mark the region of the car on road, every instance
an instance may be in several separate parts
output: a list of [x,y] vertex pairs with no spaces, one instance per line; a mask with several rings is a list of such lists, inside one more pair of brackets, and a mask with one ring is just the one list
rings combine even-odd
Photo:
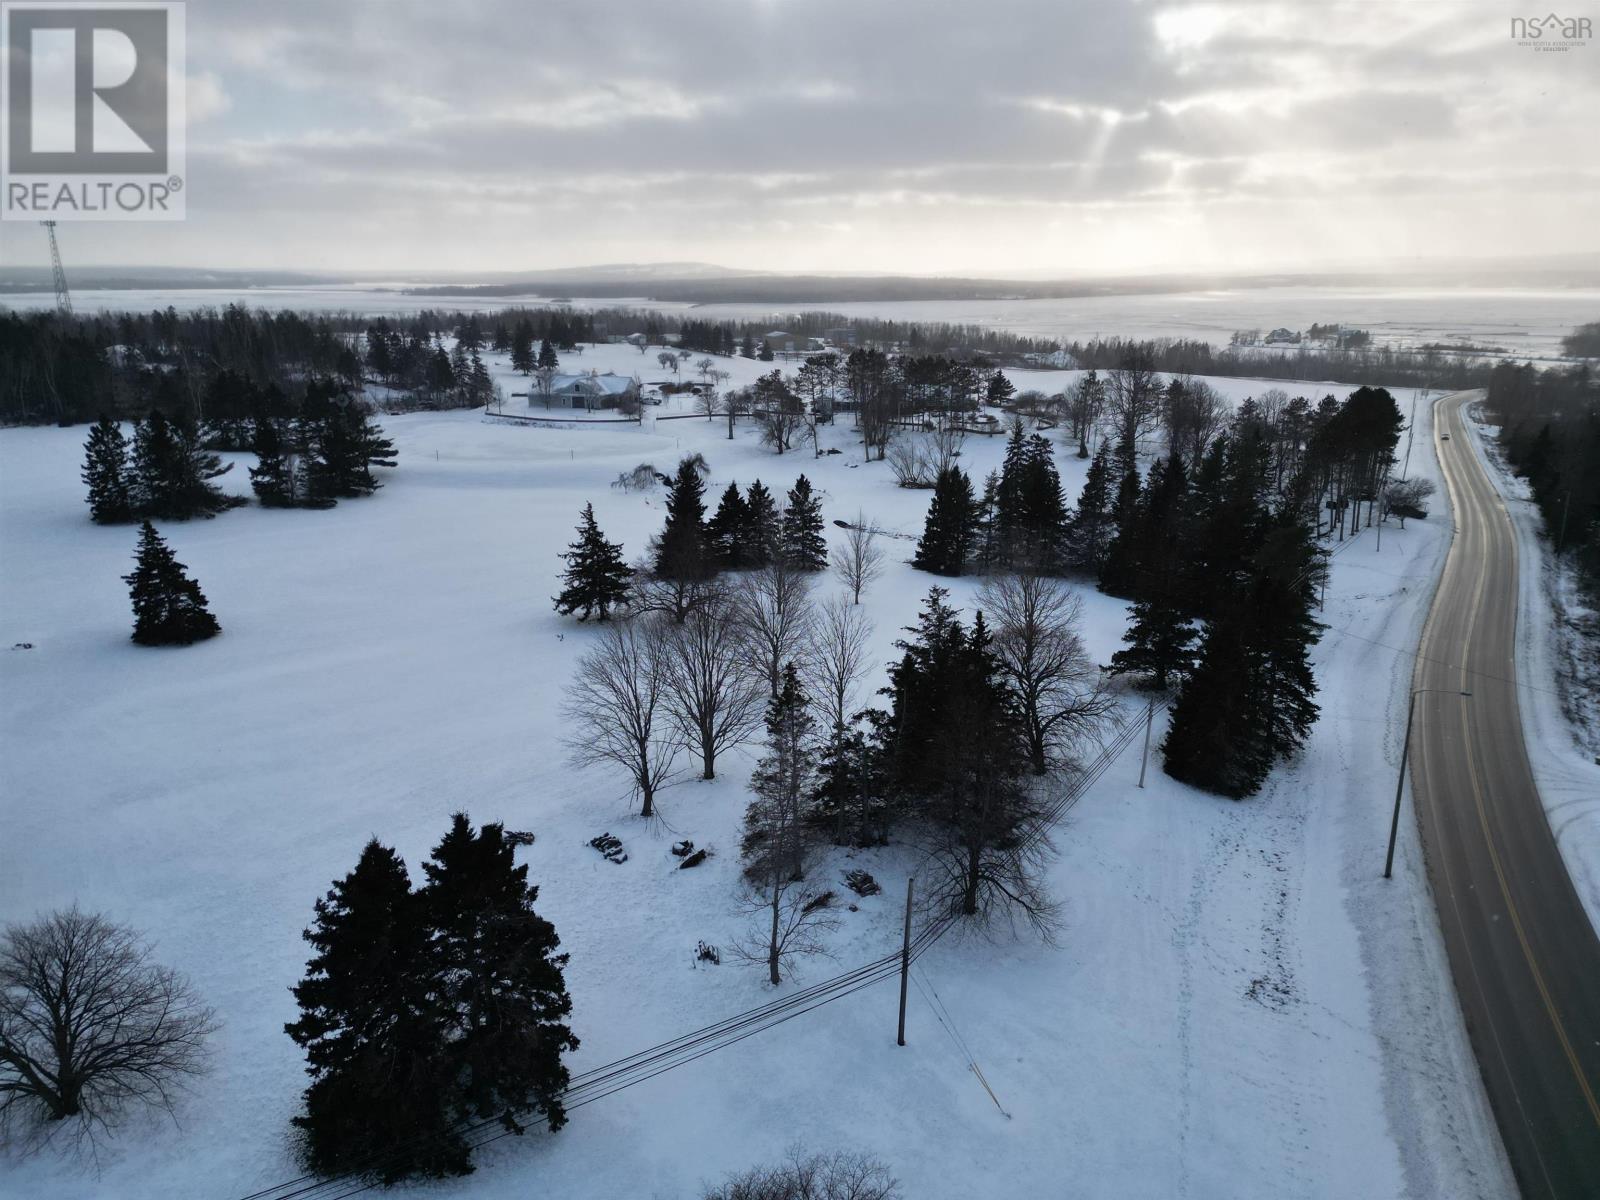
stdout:
[[1445,434],[1441,434],[1441,440],[1450,440],[1450,436],[1452,436],[1447,433],[1443,433]]

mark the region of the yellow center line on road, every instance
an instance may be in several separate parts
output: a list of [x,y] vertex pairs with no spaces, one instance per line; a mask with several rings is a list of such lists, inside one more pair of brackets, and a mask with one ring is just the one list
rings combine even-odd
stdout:
[[[1526,935],[1518,909],[1513,899],[1489,823],[1476,752],[1478,739],[1474,738],[1469,706],[1462,706],[1461,716],[1465,756],[1481,829],[1498,884],[1520,946],[1546,1011],[1595,1123],[1600,1127],[1600,1105],[1572,1045],[1550,993],[1536,956]],[[1481,565],[1462,650],[1462,664],[1470,659],[1470,649],[1482,607],[1488,572],[1486,555],[1481,555]],[[1497,503],[1475,504],[1474,508],[1485,514],[1482,519],[1485,530],[1493,518]],[[1465,690],[1467,671],[1463,664],[1461,684]],[[1481,494],[1477,499],[1496,501],[1496,497]],[[1458,405],[1451,415],[1459,418],[1462,405]],[[1465,432],[1459,423],[1456,431]],[[1517,703],[1513,694],[1510,703]]]

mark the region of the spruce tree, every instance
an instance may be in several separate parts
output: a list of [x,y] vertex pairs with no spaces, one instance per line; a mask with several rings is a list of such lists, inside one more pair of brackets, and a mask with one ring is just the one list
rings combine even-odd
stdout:
[[446,1011],[422,910],[400,857],[374,840],[365,847],[356,868],[315,904],[316,923],[302,935],[315,949],[302,982],[293,988],[301,1018],[284,1029],[305,1052],[311,1082],[305,1093],[305,1113],[293,1122],[304,1131],[307,1165],[317,1174],[359,1173],[389,1184],[412,1175],[439,1176],[469,1173],[469,1147],[457,1126],[452,1097],[460,1073],[445,1051],[455,1015]]
[[475,404],[487,406],[493,399],[494,385],[492,378],[478,350],[474,348],[471,353],[469,372],[469,387]]
[[133,484],[131,490],[136,513],[181,520],[199,515],[210,516],[230,506],[234,501],[208,482],[230,470],[232,464],[223,465],[219,456],[204,449],[197,429],[185,416],[169,420],[160,410],[154,410],[136,427],[133,449]]
[[107,416],[103,416],[91,430],[85,445],[85,459],[80,478],[88,488],[87,497],[93,522],[104,524],[122,523],[133,519],[133,504],[129,481],[128,445],[118,423]]
[[1025,510],[1024,481],[1027,459],[1027,449],[1021,419],[1013,422],[1004,454],[997,491],[993,518],[995,534],[1001,561],[1009,565],[1017,559],[1027,520]]
[[914,567],[937,574],[955,576],[964,573],[972,548],[976,510],[970,479],[958,467],[946,467],[938,477],[921,538],[918,543],[912,563]]
[[777,556],[781,547],[781,521],[774,497],[758,478],[748,488],[745,503],[745,523],[740,541],[739,555],[746,567],[767,567]]
[[1050,441],[1036,433],[1026,442],[1020,492],[1023,537],[1016,565],[1046,573],[1054,573],[1063,564],[1068,517],[1059,476]]
[[881,758],[862,730],[855,728],[835,730],[821,752],[817,766],[817,780],[812,796],[812,818],[829,831],[836,844],[863,847],[886,844],[890,812],[885,796],[886,791]]
[[743,558],[749,522],[748,506],[736,482],[730,482],[721,497],[716,511],[707,524],[707,537],[711,552],[719,567],[725,569],[738,569],[748,565]]
[[525,375],[530,374],[537,364],[534,349],[534,336],[531,324],[524,318],[517,325],[511,339],[511,362],[513,369]]
[[1323,627],[1312,615],[1318,581],[1326,568],[1324,556],[1302,518],[1286,511],[1265,518],[1263,535],[1252,561],[1256,590],[1247,608],[1259,617],[1251,630],[1258,674],[1256,686],[1265,700],[1269,747],[1276,758],[1291,758],[1303,745],[1319,713],[1315,698],[1317,688],[1310,660],[1310,649],[1319,641]]
[[997,407],[1005,406],[1017,392],[1015,386],[1001,371],[996,371],[989,380],[986,391],[986,400],[989,405]]
[[220,626],[209,610],[199,584],[185,574],[185,569],[147,519],[142,523],[135,570],[122,578],[129,586],[135,621],[132,640],[144,645],[185,645],[209,638],[220,632]]
[[814,493],[809,480],[802,474],[788,493],[781,523],[781,554],[786,564],[793,569],[811,572],[824,570],[827,565],[827,545],[822,532],[823,526],[819,499]]
[[998,521],[1000,473],[991,471],[986,477],[982,496],[977,505],[973,525],[973,546],[972,561],[974,569],[980,574],[988,575],[1005,564]]
[[290,455],[286,453],[282,437],[275,422],[265,416],[257,416],[252,447],[258,459],[258,465],[249,469],[251,484],[263,507],[290,507],[296,503],[294,465]]
[[656,542],[654,569],[659,577],[683,582],[693,582],[708,578],[715,573],[716,565],[712,559],[707,541],[705,522],[704,485],[693,459],[686,458],[681,461],[674,477],[669,484],[665,503],[667,515],[664,527]]
[[537,367],[541,369],[557,370],[559,366],[559,360],[557,352],[548,337],[541,341],[536,362]]
[[1209,626],[1193,673],[1185,680],[1172,710],[1169,728],[1162,744],[1165,772],[1174,778],[1205,790],[1237,799],[1257,792],[1271,770],[1272,752],[1263,734],[1263,705],[1254,693],[1247,630],[1251,615],[1234,608]]
[[1109,450],[1103,441],[1088,468],[1084,486],[1067,529],[1068,563],[1074,569],[1098,575],[1115,531],[1111,510]]
[[349,395],[346,388],[331,381],[313,381],[308,386],[297,426],[299,437],[311,459],[309,473],[313,495],[344,498],[368,495],[382,485],[370,470],[374,466],[395,467],[395,447],[371,419],[362,404]]
[[621,544],[605,540],[595,520],[592,504],[586,504],[581,514],[577,538],[562,555],[567,564],[563,579],[564,588],[554,602],[557,611],[565,616],[577,612],[581,622],[595,612],[600,621],[607,621],[611,608],[620,608],[626,603],[632,570],[624,563]]
[[1185,677],[1193,665],[1197,632],[1187,613],[1180,607],[1177,596],[1164,592],[1154,597],[1134,603],[1130,625],[1123,638],[1127,646],[1113,654],[1110,665],[1111,674],[1135,673],[1148,677],[1151,688],[1163,692],[1173,679]]
[[449,1105],[454,1119],[481,1121],[498,1116],[508,1129],[520,1133],[519,1116],[535,1110],[554,1132],[566,1122],[561,1096],[568,1083],[568,1072],[560,1057],[580,1044],[565,1021],[573,1009],[562,974],[568,956],[556,952],[560,943],[553,925],[533,911],[539,890],[527,882],[528,866],[514,863],[514,850],[499,824],[488,824],[475,833],[466,815],[459,813],[423,868],[428,880],[417,896],[430,932],[429,967],[435,982],[430,1000],[442,1011],[448,1041],[447,1058],[453,1070]]

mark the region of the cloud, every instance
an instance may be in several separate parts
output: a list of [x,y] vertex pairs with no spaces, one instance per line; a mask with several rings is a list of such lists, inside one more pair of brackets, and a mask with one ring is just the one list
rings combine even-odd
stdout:
[[[794,269],[1110,269],[1267,262],[1274,253],[1305,258],[1341,243],[1410,245],[1413,253],[1528,251],[1518,196],[1539,189],[1539,239],[1593,249],[1586,216],[1600,159],[1590,128],[1600,94],[1599,45],[1568,55],[1522,54],[1506,37],[1504,11],[1490,4],[1106,3],[1101,0],[934,1],[915,7],[844,0],[731,4],[723,0],[549,0],[536,6],[497,0],[445,9],[419,0],[215,0],[190,19],[190,222],[172,229],[96,227],[82,236],[106,260],[473,270],[692,257]],[[1263,245],[1269,226],[1304,245]]]

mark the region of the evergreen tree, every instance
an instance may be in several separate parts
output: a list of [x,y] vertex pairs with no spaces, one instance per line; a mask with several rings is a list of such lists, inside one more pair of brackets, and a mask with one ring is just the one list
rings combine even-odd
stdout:
[[996,371],[991,377],[987,386],[986,395],[987,403],[992,406],[1001,407],[1008,403],[1015,394],[1016,388],[1002,372]]
[[1188,529],[1186,518],[1187,476],[1181,458],[1171,456],[1153,462],[1148,480],[1136,503],[1129,509],[1108,552],[1099,587],[1109,594],[1137,599],[1150,598],[1166,590],[1179,590],[1188,553],[1183,541]]
[[129,585],[135,621],[132,640],[145,645],[185,645],[209,638],[220,632],[220,626],[209,610],[199,584],[185,574],[185,569],[147,519],[142,523],[135,570],[122,578]]
[[1320,640],[1322,625],[1312,616],[1317,584],[1326,568],[1324,556],[1304,522],[1288,511],[1267,518],[1260,543],[1251,563],[1255,577],[1254,594],[1243,608],[1259,617],[1251,628],[1257,675],[1255,683],[1266,707],[1268,745],[1275,758],[1287,758],[1298,752],[1315,722],[1319,711],[1314,699],[1317,688],[1310,660],[1310,649]]
[[258,465],[249,469],[251,484],[263,507],[291,507],[297,503],[295,467],[292,457],[286,451],[276,422],[264,416],[257,416],[255,423],[253,449],[258,459]]
[[886,844],[890,810],[885,798],[886,791],[881,758],[864,732],[856,727],[835,730],[822,750],[817,767],[817,781],[812,798],[813,819],[829,830],[836,844],[862,847]]
[[1051,443],[1041,435],[1035,434],[1025,444],[1018,498],[1020,505],[1020,539],[1014,551],[1013,564],[1046,573],[1055,572],[1063,564],[1068,519],[1066,506]]
[[556,953],[560,941],[552,925],[533,910],[539,889],[527,883],[528,866],[514,864],[514,850],[499,824],[488,824],[475,833],[465,814],[456,813],[450,829],[423,866],[428,881],[417,895],[430,932],[429,967],[435,984],[430,998],[447,1022],[448,1058],[453,1070],[450,1105],[454,1119],[480,1121],[499,1116],[508,1129],[520,1133],[519,1115],[535,1109],[554,1132],[566,1122],[561,1096],[569,1081],[561,1052],[577,1050],[578,1041],[565,1021],[572,1007],[562,974],[568,956]]
[[787,565],[800,571],[820,571],[826,568],[828,554],[820,508],[820,500],[814,493],[809,480],[802,474],[788,493],[781,523],[781,554]]
[[531,324],[525,319],[517,324],[511,340],[511,361],[513,369],[525,375],[530,374],[536,365],[533,342],[534,336]]
[[964,573],[972,548],[976,510],[970,479],[957,467],[946,467],[938,476],[922,534],[913,559],[913,566],[937,574],[955,576]]
[[314,1172],[326,1175],[354,1171],[391,1183],[411,1175],[440,1176],[469,1173],[469,1150],[450,1104],[457,1073],[444,1051],[452,1015],[442,1010],[428,930],[402,860],[375,840],[366,846],[355,869],[315,903],[316,921],[303,935],[315,950],[303,980],[293,990],[302,1015],[284,1029],[307,1054],[306,1112],[293,1120],[304,1131],[307,1163]]
[[1164,692],[1172,679],[1186,676],[1193,664],[1197,631],[1175,594],[1165,591],[1153,597],[1134,603],[1130,625],[1123,638],[1128,647],[1114,652],[1110,665],[1111,674],[1136,673],[1148,676],[1152,688]]
[[1184,682],[1172,710],[1169,728],[1162,744],[1165,773],[1199,788],[1236,799],[1255,793],[1270,772],[1273,754],[1261,734],[1263,706],[1252,690],[1252,676],[1246,627],[1251,617],[1242,611],[1228,611],[1208,628],[1192,675]]
[[770,702],[766,718],[767,752],[759,761],[749,784],[755,796],[746,812],[741,847],[747,877],[767,893],[765,904],[771,910],[763,952],[770,984],[781,983],[781,966],[788,956],[817,948],[804,933],[807,925],[826,921],[817,908],[790,896],[791,885],[805,878],[814,837],[805,811],[815,787],[816,749],[809,704],[793,662],[784,665],[781,684]]
[[230,470],[232,464],[223,465],[218,455],[204,449],[197,429],[185,416],[170,420],[159,410],[152,410],[148,418],[137,426],[134,439],[132,496],[136,513],[181,520],[199,515],[210,516],[230,506],[234,501],[209,482]]
[[1005,562],[998,519],[1000,484],[1000,473],[992,470],[985,479],[982,497],[976,508],[973,537],[974,547],[972,558],[974,569],[980,574],[987,575],[1000,568]]
[[494,384],[491,376],[478,351],[475,347],[471,353],[469,372],[469,386],[474,405],[487,405],[493,400]]
[[721,497],[715,513],[707,524],[707,537],[711,552],[718,566],[724,569],[739,569],[748,565],[743,558],[749,523],[749,510],[736,482],[730,482]]
[[1075,569],[1099,575],[1115,530],[1111,509],[1109,450],[1103,441],[1087,471],[1085,483],[1067,530],[1068,564]]
[[545,338],[541,342],[538,353],[536,365],[541,369],[557,370],[559,366],[559,360],[558,355],[549,338]]
[[667,513],[665,525],[656,542],[655,571],[659,577],[685,582],[703,580],[715,573],[715,565],[708,546],[705,526],[704,485],[693,459],[684,458],[668,488],[665,504]]
[[122,523],[133,519],[133,505],[128,474],[128,445],[118,423],[107,416],[103,416],[91,430],[85,445],[85,460],[80,477],[88,490],[87,498],[93,522],[104,524]]
[[1023,539],[1026,522],[1023,476],[1026,470],[1027,450],[1022,423],[1019,418],[1012,425],[1004,454],[995,501],[993,520],[1001,561],[1008,564],[1016,560],[1020,543]]
[[1168,774],[1196,786],[1238,799],[1258,792],[1275,761],[1292,756],[1301,747],[1316,719],[1315,682],[1308,655],[1321,630],[1311,615],[1316,583],[1323,566],[1312,535],[1300,519],[1287,512],[1271,518],[1249,563],[1248,576],[1210,622],[1194,673],[1182,685],[1163,747]]
[[311,459],[309,471],[312,493],[319,497],[356,497],[370,494],[381,486],[370,470],[374,466],[395,467],[395,448],[359,402],[353,399],[342,385],[329,381],[313,381],[308,385],[298,425],[299,437]]
[[586,504],[581,515],[577,538],[562,555],[567,564],[563,579],[564,588],[554,602],[557,611],[566,616],[578,611],[581,622],[597,611],[599,621],[608,620],[611,608],[621,608],[626,602],[632,570],[624,563],[621,545],[606,540],[597,525],[591,504]]
[[776,558],[781,548],[781,520],[774,497],[758,478],[748,488],[745,503],[746,520],[740,540],[739,556],[747,567],[765,567]]

